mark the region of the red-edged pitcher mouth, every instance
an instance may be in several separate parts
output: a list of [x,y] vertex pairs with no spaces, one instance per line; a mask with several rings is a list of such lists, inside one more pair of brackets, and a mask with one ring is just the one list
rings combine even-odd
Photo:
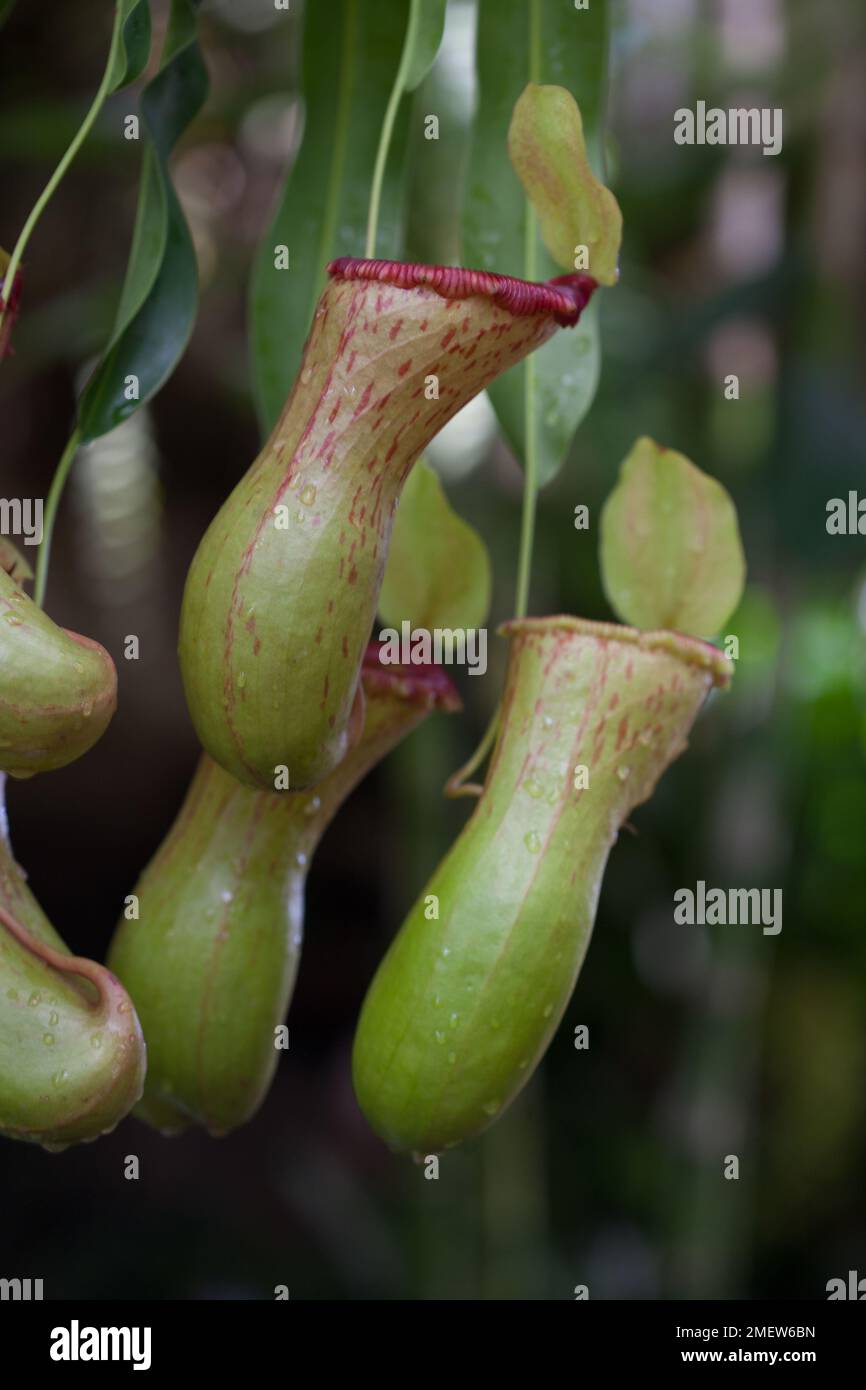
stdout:
[[380,660],[380,653],[384,643],[372,640],[366,648],[362,665],[362,677],[365,690],[368,694],[375,690],[382,692],[388,691],[405,699],[415,701],[450,712],[462,710],[462,701],[455,685],[442,667],[434,664],[405,665],[392,663],[383,665]]
[[464,268],[342,257],[330,262],[326,268],[331,278],[368,280],[393,285],[403,289],[426,288],[448,299],[462,299],[479,296],[491,298],[498,306],[516,316],[551,314],[561,326],[575,326],[598,284],[592,276],[580,273],[564,275],[543,283],[535,283],[508,276]]

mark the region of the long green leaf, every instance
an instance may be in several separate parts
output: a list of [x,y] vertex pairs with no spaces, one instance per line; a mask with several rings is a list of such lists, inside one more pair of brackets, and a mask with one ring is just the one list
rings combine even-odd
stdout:
[[431,68],[442,40],[445,20],[445,6],[442,0],[410,0],[409,14],[400,61],[385,111],[371,185],[364,255],[368,258],[375,257],[380,205],[388,157],[391,147],[397,115],[403,96],[416,89]]
[[446,0],[412,0],[414,23],[410,25],[403,56],[405,91],[412,92],[418,87],[433,65],[440,47],[445,26]]
[[[168,163],[173,148],[204,103],[208,88],[207,73],[197,44],[196,23],[197,0],[173,0],[159,71],[142,93],[140,108],[145,141],[136,223],[126,277],[110,344],[79,399],[78,422],[82,443],[98,437],[118,425],[161,388],[182,355],[194,324],[198,298],[197,264],[191,237],[170,177]],[[129,378],[137,378],[137,394],[129,388]]]
[[[396,7],[387,0],[339,0],[308,6],[303,29],[304,52],[302,82],[305,112],[301,150],[280,194],[273,219],[263,237],[251,280],[250,318],[253,383],[262,430],[267,433],[277,419],[295,376],[328,261],[340,255],[363,256],[371,181],[387,101],[400,60],[405,26],[395,22],[397,9],[404,18],[407,6]],[[379,255],[398,255],[399,226],[395,213],[395,200],[387,183],[379,229]],[[276,267],[275,247],[288,247],[289,269]],[[392,155],[398,156],[399,135]]]
[[[563,0],[479,0],[478,59],[479,101],[472,144],[463,219],[464,264],[536,280],[562,274],[546,250],[507,152],[507,137],[514,106],[528,82],[560,85],[572,92],[580,108],[590,163],[599,174],[607,56],[608,24],[606,0],[593,0],[587,10],[578,10]],[[575,430],[592,403],[598,380],[600,360],[596,304],[591,304],[575,329],[560,332],[523,364],[498,379],[489,391],[495,412],[516,456],[525,462],[527,451],[533,451],[539,486],[552,479],[564,464]]]
[[117,0],[117,9],[120,25],[120,39],[108,75],[107,93],[113,93],[136,80],[143,70],[148,60],[151,40],[151,21],[149,0]]

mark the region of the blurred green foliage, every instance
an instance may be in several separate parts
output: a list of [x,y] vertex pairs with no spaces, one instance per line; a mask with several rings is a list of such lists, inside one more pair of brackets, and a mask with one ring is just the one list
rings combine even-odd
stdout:
[[[197,0],[173,0],[158,70],[141,94],[141,121],[145,136],[136,219],[129,257],[111,340],[79,400],[78,418],[82,441],[89,442],[117,426],[160,389],[175,367],[191,335],[198,304],[196,257],[191,237],[169,174],[169,160],[173,149],[203,105],[208,92],[208,77],[197,42]],[[131,399],[128,387],[131,375],[136,379],[135,396]],[[139,73],[146,60],[143,54],[137,68]],[[142,27],[149,40],[149,24]]]

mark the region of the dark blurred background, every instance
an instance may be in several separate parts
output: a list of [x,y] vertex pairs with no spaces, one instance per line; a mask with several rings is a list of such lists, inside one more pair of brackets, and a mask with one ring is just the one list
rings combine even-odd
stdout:
[[[748,593],[727,628],[741,640],[735,687],[707,707],[682,758],[612,852],[594,936],[573,1002],[538,1077],[490,1135],[444,1157],[438,1183],[384,1149],[356,1109],[348,1069],[354,1019],[376,964],[417,890],[467,816],[467,804],[442,801],[441,783],[475,746],[497,695],[502,656],[497,650],[487,681],[462,680],[466,717],[433,720],[360,787],[323,840],[309,880],[306,947],[290,1019],[291,1046],[264,1107],[247,1127],[219,1142],[199,1134],[167,1141],[132,1119],[106,1139],[59,1154],[0,1140],[0,1274],[43,1277],[46,1298],[270,1298],[281,1283],[297,1298],[569,1298],[585,1282],[592,1298],[824,1298],[827,1279],[866,1269],[866,913],[866,556],[862,537],[827,535],[826,502],[863,487],[866,275],[866,13],[860,0],[622,0],[611,66],[608,172],[626,220],[620,285],[602,296],[603,368],[600,392],[558,480],[541,495],[531,609],[608,618],[596,564],[597,516],[624,454],[643,432],[684,452],[726,484],[738,506],[749,565]],[[197,757],[174,654],[185,568],[208,521],[259,448],[249,380],[245,309],[250,262],[297,135],[296,20],[257,0],[206,0],[201,30],[212,95],[176,155],[173,168],[201,261],[202,301],[196,332],[177,373],[149,408],[80,455],[59,517],[46,605],[56,621],[103,641],[119,664],[120,710],[100,744],[75,766],[9,789],[14,849],[47,913],[75,953],[103,957],[123,900],[174,818]],[[25,307],[0,377],[2,494],[43,498],[70,430],[76,386],[109,332],[134,216],[138,163],[121,140],[118,114],[136,108],[126,92],[113,99],[41,222],[26,254]],[[50,6],[20,2],[0,37],[0,241],[8,248],[90,101],[105,58],[111,7],[81,0]],[[434,457],[456,506],[487,538],[496,570],[493,623],[510,616],[522,480],[482,403],[457,423]],[[701,98],[718,106],[782,106],[783,153],[674,145],[672,112]],[[701,879],[712,885],[782,887],[785,925],[775,938],[754,927],[676,927],[672,893]],[[465,117],[471,105],[473,4],[452,0],[445,46],[434,73]],[[722,1155],[740,1155],[740,1181],[722,1179]],[[590,505],[592,532],[573,530],[576,503]],[[141,660],[122,661],[124,635],[140,636]],[[127,1153],[141,1156],[141,1180],[123,1179]],[[740,401],[724,400],[723,379],[739,374]],[[576,1024],[590,1026],[589,1051],[573,1049]]]

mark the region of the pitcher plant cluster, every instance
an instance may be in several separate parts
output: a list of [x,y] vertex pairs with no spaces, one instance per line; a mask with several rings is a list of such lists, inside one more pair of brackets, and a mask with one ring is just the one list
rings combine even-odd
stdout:
[[[212,520],[189,565],[180,616],[179,661],[188,710],[203,751],[185,799],[156,854],[129,892],[105,965],[75,956],[43,915],[12,852],[4,817],[0,852],[0,1132],[57,1149],[107,1133],[130,1112],[168,1135],[197,1124],[218,1135],[246,1122],[267,1096],[281,1052],[303,943],[305,882],[320,837],[363,777],[423,721],[462,710],[453,676],[432,661],[396,660],[375,637],[378,617],[393,629],[483,629],[490,604],[490,564],[482,538],[455,514],[422,454],[446,423],[487,388],[526,477],[514,610],[498,625],[508,664],[487,736],[464,769],[442,769],[447,794],[475,797],[474,811],[408,912],[361,1003],[352,1061],[355,1095],[371,1126],[392,1149],[426,1156],[462,1142],[496,1122],[533,1075],[559,1026],[587,951],[609,854],[622,825],[681,753],[708,694],[729,684],[734,666],[716,640],[741,597],[745,569],[734,506],[723,488],[677,451],[638,437],[600,518],[600,565],[615,622],[528,611],[537,490],[553,473],[550,443],[538,444],[539,383],[568,371],[570,344],[603,293],[615,293],[623,221],[613,194],[597,176],[603,70],[592,75],[592,151],[575,93],[544,80],[546,34],[530,34],[531,77],[494,139],[513,167],[513,200],[526,236],[526,266],[429,265],[375,255],[389,149],[402,95],[415,90],[432,67],[442,39],[446,4],[411,0],[402,51],[370,173],[369,214],[356,255],[326,255],[311,273],[325,283],[303,324],[278,279],[305,273],[280,259],[270,227],[256,272],[255,304],[271,315],[271,339],[307,337],[261,451]],[[56,506],[79,444],[109,431],[160,388],[182,353],[195,318],[195,254],[171,180],[170,150],[205,101],[207,86],[192,0],[175,0],[162,59],[140,98],[145,147],[137,229],[113,336],[78,400],[77,422],[47,502],[34,598],[24,556],[5,543],[0,572],[0,769],[12,779],[47,773],[85,755],[104,731],[117,705],[113,657],[96,642],[58,627],[42,608]],[[150,52],[149,8],[143,0],[119,0],[101,100],[139,76]],[[11,349],[15,314],[27,312],[22,249],[94,119],[91,111],[9,258],[3,257],[1,344]],[[605,6],[562,15],[572,42],[606,35]],[[259,378],[265,404],[285,363]],[[557,271],[546,278],[512,272],[540,266]]]

